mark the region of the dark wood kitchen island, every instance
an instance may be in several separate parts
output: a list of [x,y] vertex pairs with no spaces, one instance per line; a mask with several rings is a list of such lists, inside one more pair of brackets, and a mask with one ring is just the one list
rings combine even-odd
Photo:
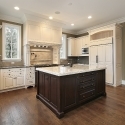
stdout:
[[106,96],[105,85],[105,68],[101,68],[95,67],[83,66],[82,68],[66,67],[59,66],[55,67],[53,67],[39,68],[35,69],[38,70],[38,80],[37,93],[36,97],[52,110],[57,116],[59,118],[63,117],[65,113],[89,101],[93,100],[98,97],[102,96]]

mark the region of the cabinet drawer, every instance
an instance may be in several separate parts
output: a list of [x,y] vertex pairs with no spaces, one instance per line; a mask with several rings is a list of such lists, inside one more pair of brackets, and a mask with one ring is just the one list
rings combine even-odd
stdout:
[[96,80],[95,76],[86,76],[82,78],[81,78],[78,80],[79,84],[83,84],[85,82],[94,82]]
[[80,101],[89,99],[90,98],[94,96],[95,94],[95,89],[92,90],[84,93],[80,93],[79,95]]
[[79,74],[79,78],[87,76],[90,76],[95,75],[95,72],[85,72],[87,73],[83,73]]
[[11,77],[12,76],[10,72],[4,72],[3,75],[5,77]]
[[78,91],[82,91],[89,88],[93,88],[91,87],[95,88],[95,82],[93,81],[91,82],[86,82],[82,84],[80,84],[78,88],[80,90]]

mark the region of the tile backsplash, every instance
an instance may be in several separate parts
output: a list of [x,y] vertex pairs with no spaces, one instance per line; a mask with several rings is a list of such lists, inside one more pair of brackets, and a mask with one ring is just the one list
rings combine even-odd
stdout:
[[50,49],[31,49],[30,55],[30,59],[31,65],[35,65],[46,64],[51,64],[52,62],[52,50]]

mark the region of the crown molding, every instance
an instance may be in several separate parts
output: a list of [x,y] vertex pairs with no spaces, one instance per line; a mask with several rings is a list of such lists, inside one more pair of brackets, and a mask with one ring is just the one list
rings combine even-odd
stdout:
[[98,25],[88,28],[87,28],[83,30],[77,31],[76,34],[77,35],[88,32],[88,31],[96,29],[102,27],[109,25],[116,24],[124,23],[125,21],[125,17],[121,18],[114,20],[104,23]]
[[23,23],[21,19],[19,18],[18,18],[11,16],[0,14],[0,19],[3,20],[14,22],[22,24]]

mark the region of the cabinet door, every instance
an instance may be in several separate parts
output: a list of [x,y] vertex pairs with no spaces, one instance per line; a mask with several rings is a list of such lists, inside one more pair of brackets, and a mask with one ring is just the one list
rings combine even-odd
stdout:
[[99,70],[101,71],[97,71],[96,74],[96,86],[95,87],[96,91],[96,95],[105,94],[105,70]]
[[38,79],[38,83],[37,86],[38,84],[37,89],[37,94],[43,97],[44,97],[45,93],[44,95],[45,88],[44,90],[44,73],[40,72],[38,74],[39,81]]
[[18,87],[19,86],[23,86],[24,84],[24,77],[17,77],[16,80],[16,86]]
[[74,42],[75,44],[75,39],[68,39],[68,56],[75,56],[75,49]]
[[51,32],[52,32],[50,28],[46,26],[41,26],[41,38],[42,42],[44,42],[48,43],[52,40],[52,36]]
[[91,46],[90,49],[90,65],[93,66],[97,66],[97,62],[98,50],[98,46]]
[[62,36],[61,30],[54,28],[52,30],[52,42],[57,44],[61,44],[61,40]]
[[82,45],[83,49],[84,47],[88,47],[89,45],[89,37],[87,36],[83,37],[82,38]]
[[31,41],[41,41],[41,37],[40,34],[41,36],[40,31],[40,26],[38,25],[33,24],[29,24],[28,27],[28,40]]
[[82,53],[82,38],[78,38],[77,40],[76,38],[75,47],[76,56],[80,56]]
[[71,76],[66,76],[61,78],[62,83],[60,84],[63,84],[62,89],[63,99],[62,97],[63,103],[63,109],[66,110],[70,108],[75,106],[77,103],[77,83],[76,79],[77,75],[69,75]]
[[13,78],[8,77],[4,77],[4,81],[3,79],[4,85],[4,89],[7,89],[15,87],[14,85]]
[[105,45],[99,45],[98,48],[98,66],[101,67],[105,67]]
[[106,56],[105,59],[106,57],[105,63],[106,61],[106,69],[107,67],[106,72],[106,83],[111,84],[113,84],[113,64],[112,60],[113,62],[112,58],[113,60],[112,49],[112,44],[106,44],[108,45],[104,45],[106,46],[105,51]]
[[45,92],[44,90],[44,96],[47,101],[50,101],[50,76],[48,74],[44,74],[44,88]]

